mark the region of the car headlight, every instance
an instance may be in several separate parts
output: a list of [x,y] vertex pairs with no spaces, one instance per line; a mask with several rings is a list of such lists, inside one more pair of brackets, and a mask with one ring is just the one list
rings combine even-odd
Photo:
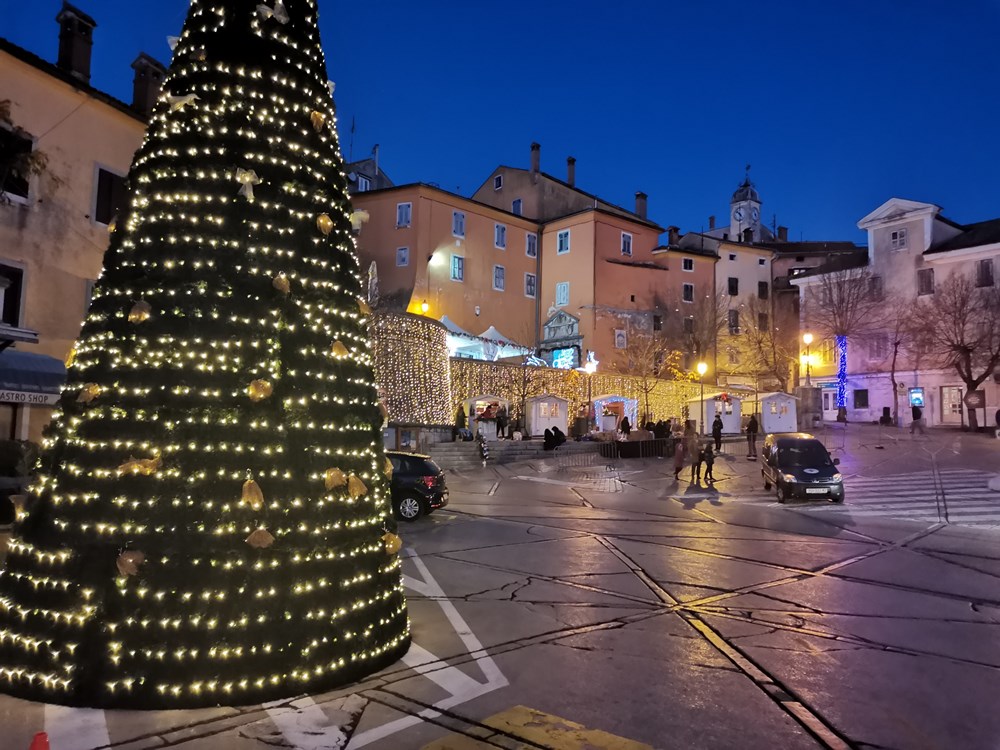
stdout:
[[841,483],[843,479],[843,477],[841,473],[836,473],[831,477],[831,481],[837,483]]
[[782,474],[782,479],[786,482],[793,483],[796,481],[796,477],[794,475],[790,474]]

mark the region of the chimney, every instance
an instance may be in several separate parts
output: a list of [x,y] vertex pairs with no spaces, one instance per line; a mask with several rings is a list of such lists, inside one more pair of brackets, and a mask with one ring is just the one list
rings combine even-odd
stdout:
[[679,227],[675,226],[670,226],[667,228],[668,234],[668,246],[675,246],[679,244]]
[[132,108],[145,117],[149,117],[157,100],[159,92],[167,71],[161,63],[144,53],[140,53],[131,66],[134,72]]
[[709,217],[709,230],[713,230],[715,229],[716,221],[716,217],[713,215]]
[[536,142],[531,144],[531,170],[532,174],[538,174],[540,171],[540,152],[541,146]]
[[753,229],[748,227],[743,230],[743,242],[749,244],[753,243]]
[[648,201],[648,195],[640,191],[635,194],[635,212],[641,219],[647,219]]
[[782,242],[788,242],[788,228],[784,226],[779,226],[777,229],[778,236],[778,240]]
[[60,25],[59,48],[57,66],[86,84],[90,83],[92,33],[97,24],[94,19],[63,0],[63,6],[56,19]]
[[575,186],[575,171],[576,159],[571,156],[567,158],[567,183],[571,186]]

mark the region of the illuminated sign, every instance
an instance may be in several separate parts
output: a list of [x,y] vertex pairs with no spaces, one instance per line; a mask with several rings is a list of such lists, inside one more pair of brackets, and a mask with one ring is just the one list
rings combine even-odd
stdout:
[[560,369],[573,369],[576,365],[576,350],[572,348],[553,350],[553,367]]

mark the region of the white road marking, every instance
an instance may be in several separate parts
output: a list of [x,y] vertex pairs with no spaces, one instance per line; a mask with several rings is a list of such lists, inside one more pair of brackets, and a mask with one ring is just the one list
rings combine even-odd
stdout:
[[[310,698],[305,697],[290,701],[277,701],[263,704],[271,720],[289,745],[297,750],[341,750],[345,747],[351,727],[356,724],[367,702],[363,697],[352,695],[328,705],[327,710],[333,709],[333,719]],[[266,744],[275,744],[272,738],[256,737],[260,740],[266,740]]]
[[46,704],[44,708],[44,724],[52,750],[96,750],[100,748],[108,748],[111,744],[104,710],[72,708]]

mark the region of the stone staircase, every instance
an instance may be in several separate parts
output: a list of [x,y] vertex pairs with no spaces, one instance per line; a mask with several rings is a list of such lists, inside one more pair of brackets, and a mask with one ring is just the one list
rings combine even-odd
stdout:
[[[598,453],[599,443],[588,441],[582,442],[568,441],[553,452],[544,452],[542,440],[522,441],[491,441],[487,443],[489,454],[488,464],[504,464],[548,458],[562,457],[571,454]],[[431,446],[429,454],[444,470],[465,470],[482,468],[478,442],[469,442],[439,443]]]

